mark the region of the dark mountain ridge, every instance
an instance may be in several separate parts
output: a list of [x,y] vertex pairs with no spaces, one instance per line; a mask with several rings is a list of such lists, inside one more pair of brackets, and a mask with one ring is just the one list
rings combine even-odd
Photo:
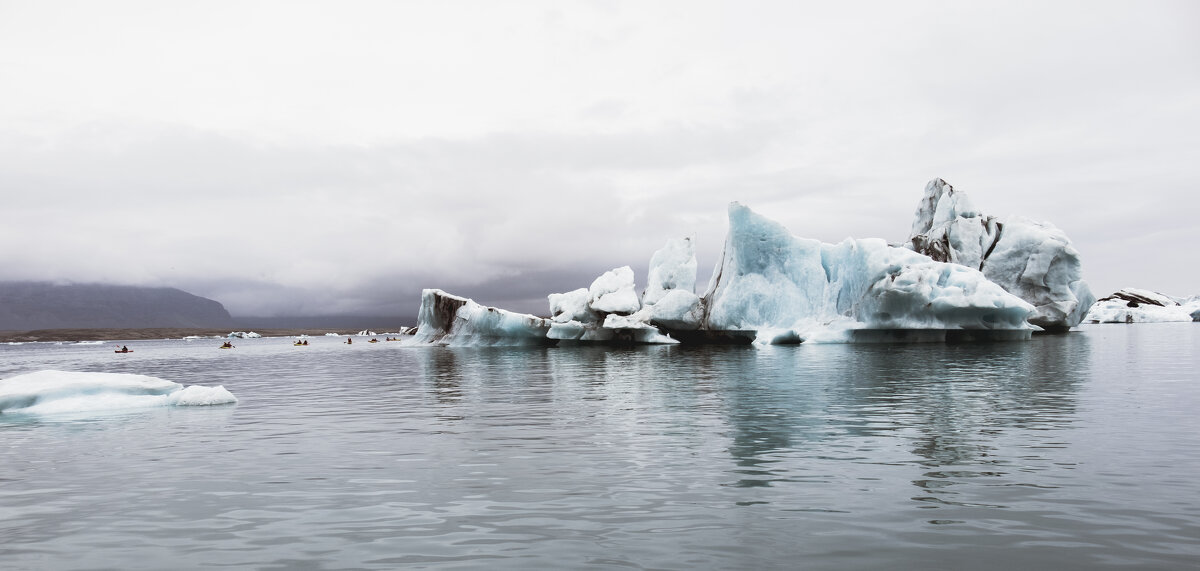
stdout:
[[220,328],[233,326],[233,319],[220,302],[191,294],[175,288],[108,285],[98,284],[60,284],[27,281],[23,282],[0,282],[0,329],[13,331],[43,329],[92,328]]

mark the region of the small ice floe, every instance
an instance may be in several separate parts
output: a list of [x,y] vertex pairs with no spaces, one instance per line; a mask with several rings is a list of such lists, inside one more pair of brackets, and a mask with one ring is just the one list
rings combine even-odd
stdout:
[[210,387],[195,385],[185,387],[181,384],[154,377],[134,374],[45,370],[0,380],[0,414],[17,413],[42,414],[72,413],[158,407],[219,405],[237,403],[237,398],[222,386]]
[[1200,321],[1200,296],[1193,296],[1189,298],[1178,298],[1148,290],[1133,288],[1124,288],[1108,296],[1100,299],[1090,309],[1084,320],[1085,323],[1151,323]]

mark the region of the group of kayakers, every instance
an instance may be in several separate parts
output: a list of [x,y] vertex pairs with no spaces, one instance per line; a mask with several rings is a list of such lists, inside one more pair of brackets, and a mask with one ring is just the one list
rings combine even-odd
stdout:
[[[306,339],[300,339],[302,340],[297,340],[292,344],[295,346],[308,346],[310,342]],[[229,341],[225,341],[218,347],[222,349],[231,349],[236,347]],[[115,350],[116,353],[131,353],[134,351],[123,345],[118,349]],[[383,341],[400,341],[400,337],[386,337]],[[344,343],[347,344],[353,344],[353,338],[348,337]],[[373,338],[368,341],[368,343],[376,343],[380,342],[377,338]]]

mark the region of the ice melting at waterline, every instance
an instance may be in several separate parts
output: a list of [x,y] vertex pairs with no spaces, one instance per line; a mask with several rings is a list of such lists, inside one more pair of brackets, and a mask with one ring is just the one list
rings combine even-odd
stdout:
[[847,239],[835,245],[794,236],[784,227],[735,202],[729,206],[729,229],[722,254],[703,297],[695,293],[697,267],[692,237],[671,240],[651,257],[645,290],[638,297],[633,270],[628,265],[605,272],[588,287],[548,296],[550,318],[505,311],[432,289],[423,292],[417,332],[411,343],[455,346],[602,343],[744,343],[771,344],[807,342],[922,341],[1029,338],[1035,330],[1064,331],[1079,323],[1094,299],[1082,277],[1078,255],[1063,232],[1046,223],[982,216],[963,194],[937,178],[928,184],[906,246],[892,246],[881,239]]
[[45,370],[11,377],[0,381],[0,414],[18,413],[39,414],[72,413],[173,406],[203,406],[237,403],[236,397],[222,386],[210,387],[195,385],[187,386],[155,377],[133,374]]

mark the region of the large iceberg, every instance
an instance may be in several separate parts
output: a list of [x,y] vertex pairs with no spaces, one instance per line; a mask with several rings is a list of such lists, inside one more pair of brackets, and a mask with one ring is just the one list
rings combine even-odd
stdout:
[[881,239],[847,239],[835,245],[793,236],[782,226],[735,202],[729,206],[730,233],[704,296],[695,294],[697,264],[692,237],[670,240],[651,257],[644,292],[637,296],[634,272],[628,265],[605,272],[585,288],[548,295],[550,318],[510,312],[436,290],[424,290],[414,344],[473,345],[511,345],[577,343],[697,343],[744,342],[776,343],[901,340],[918,341],[1028,338],[1035,329],[1061,329],[1077,323],[1093,298],[1079,275],[1079,257],[1063,233],[1050,225],[1016,218],[1005,220],[982,216],[965,197],[939,179],[929,183],[907,247],[891,246]]
[[1109,296],[1100,299],[1093,305],[1084,319],[1084,323],[1144,323],[1200,321],[1200,295],[1185,299],[1180,299],[1156,292],[1134,288],[1124,288]]
[[1037,312],[1029,321],[1047,331],[1064,331],[1080,323],[1095,299],[1082,277],[1080,256],[1064,233],[1049,223],[1034,221],[1019,217],[1001,218],[983,215],[965,195],[940,178],[929,182],[916,213],[907,246],[938,261],[949,262],[980,270],[988,279],[1033,305]]
[[890,246],[880,239],[848,239],[836,245],[792,236],[786,228],[735,202],[729,206],[729,232],[722,255],[703,299],[705,303],[704,329],[722,331],[754,331],[760,342],[868,339],[855,331],[929,331],[920,339],[940,338],[946,330],[996,333],[992,337],[1027,337],[1032,328],[1026,322],[1034,308],[985,278],[978,270],[936,261],[908,249]]
[[73,413],[169,406],[201,406],[237,403],[237,399],[222,386],[210,387],[195,385],[185,387],[181,384],[154,377],[134,374],[45,370],[11,377],[0,381],[0,414],[19,413],[38,414]]
[[550,329],[550,320],[539,317],[481,305],[469,299],[452,295],[437,289],[425,289],[422,293],[422,300],[418,316],[418,325],[414,336],[405,342],[412,344],[431,344],[457,346],[512,346],[553,344],[546,335]]

